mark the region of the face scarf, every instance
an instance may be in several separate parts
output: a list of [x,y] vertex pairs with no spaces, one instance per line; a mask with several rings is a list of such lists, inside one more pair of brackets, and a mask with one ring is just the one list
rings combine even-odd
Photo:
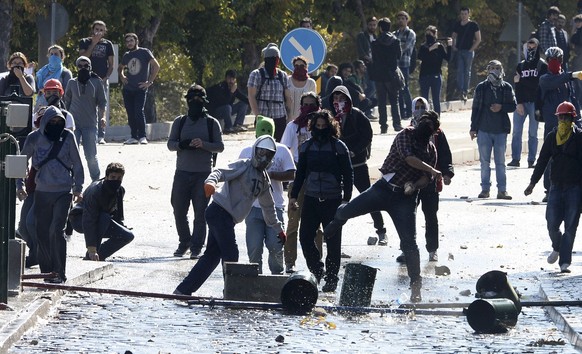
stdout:
[[265,69],[267,73],[267,74],[270,78],[274,78],[276,74],[276,70],[278,66],[279,62],[279,58],[277,57],[268,57],[267,59],[266,57],[264,61],[265,65]]
[[298,67],[294,69],[292,76],[295,80],[300,81],[305,81],[308,79],[307,70],[305,67]]
[[121,186],[122,181],[120,180],[110,180],[104,179],[103,182],[103,187],[106,192],[111,195],[117,193]]
[[536,48],[528,49],[526,51],[526,61],[531,62],[535,60],[537,50],[537,46]]
[[50,72],[54,72],[59,71],[62,69],[62,60],[60,56],[56,55],[50,55],[49,58],[48,67]]
[[47,124],[44,131],[45,135],[49,140],[54,142],[58,140],[60,136],[64,129],[65,123],[64,121],[61,121],[57,124]]
[[551,73],[555,75],[559,74],[561,71],[561,63],[560,59],[556,58],[550,58],[548,62],[548,70]]
[[331,129],[332,128],[328,127],[321,129],[319,129],[314,126],[311,131],[311,134],[313,138],[320,142],[324,142],[328,141],[331,135]]
[[558,127],[556,135],[557,145],[563,145],[570,137],[572,133],[572,128],[574,124],[575,123],[565,120],[560,120],[558,123]]
[[351,109],[351,103],[348,101],[339,101],[337,102],[333,102],[333,104],[336,114],[335,119],[341,124],[343,120],[343,118]]
[[425,38],[426,38],[426,42],[427,46],[431,46],[435,43],[436,39],[435,36],[431,35],[426,35]]
[[417,128],[420,118],[425,111],[426,113],[426,109],[422,108],[420,109],[414,109],[412,113],[413,117],[411,121],[411,125]]
[[503,71],[499,69],[491,69],[488,74],[487,79],[493,86],[500,86],[502,81],[502,79]]
[[91,77],[91,71],[87,68],[83,68],[79,70],[78,75],[78,81],[83,84],[86,84],[89,80]]
[[204,104],[203,102],[199,102],[193,99],[188,102],[188,116],[194,121],[201,117],[205,109],[204,108]]
[[294,121],[294,123],[298,125],[299,128],[303,128],[307,126],[308,124],[310,114],[319,110],[319,107],[315,106],[301,106],[300,109],[300,114]]
[[60,97],[57,95],[52,95],[50,96],[46,96],[47,104],[50,106],[54,106],[58,107],[60,106],[59,101],[60,103]]

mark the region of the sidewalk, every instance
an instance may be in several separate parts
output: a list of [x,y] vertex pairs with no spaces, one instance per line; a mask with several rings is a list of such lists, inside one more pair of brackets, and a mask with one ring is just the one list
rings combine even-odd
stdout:
[[[469,139],[470,101],[463,106],[461,102],[444,105],[456,109],[443,113],[441,123],[453,151],[457,174],[451,186],[447,186],[441,196],[441,212],[442,234],[447,235],[441,243],[439,265],[446,264],[454,273],[448,278],[434,278],[434,264],[425,264],[423,229],[419,227],[419,244],[425,272],[432,272],[432,277],[427,275],[423,302],[446,301],[471,302],[469,297],[459,299],[458,292],[469,287],[474,290],[474,278],[493,267],[499,267],[511,274],[512,285],[538,293],[544,300],[580,300],[579,290],[582,282],[582,263],[575,253],[570,276],[555,272],[555,265],[544,264],[548,245],[543,211],[546,207],[532,203],[543,194],[543,188],[538,185],[531,198],[524,197],[522,192],[527,184],[526,178],[532,171],[525,168],[510,168],[507,173],[512,175],[511,193],[514,197],[514,201],[475,200],[479,190],[476,142]],[[128,172],[124,181],[127,190],[126,219],[136,232],[136,240],[128,248],[122,250],[113,262],[83,262],[80,255],[84,254],[82,236],[75,234],[69,245],[67,264],[68,285],[86,285],[104,277],[126,289],[129,283],[133,288],[146,287],[152,291],[170,293],[191,260],[172,260],[171,253],[177,243],[169,199],[175,156],[166,149],[164,142],[154,142],[144,146],[126,146],[111,142],[98,148],[100,167],[114,160],[124,163]],[[395,299],[403,290],[394,288],[394,283],[406,289],[407,285],[398,283],[403,276],[401,267],[393,261],[398,252],[397,239],[389,218],[384,218],[389,227],[390,246],[382,248],[366,246],[364,237],[370,228],[370,217],[363,216],[360,221],[349,222],[345,238],[345,252],[352,256],[351,262],[362,260],[380,269],[373,297],[373,301]],[[9,298],[9,306],[15,311],[0,311],[0,353],[4,352],[41,318],[46,315],[64,292],[26,288],[19,296]],[[549,307],[547,313],[577,349],[582,350],[582,310],[577,307]],[[115,270],[131,259],[160,268],[173,277],[169,283],[155,282],[149,284],[131,283]],[[379,135],[379,125],[376,120],[372,125],[374,130],[373,151],[369,165],[372,178],[376,176],[396,134],[391,128],[386,135]],[[253,141],[254,131],[225,136],[225,152],[219,156],[218,165],[223,166],[237,157],[240,147]],[[215,288],[205,287],[200,296],[221,296],[221,275],[209,280],[219,285]],[[237,237],[244,239],[244,222],[236,227]],[[241,261],[246,261],[246,248],[241,244]],[[168,124],[161,124],[159,128],[152,128],[155,134],[164,135],[157,130]],[[37,267],[25,273],[38,273]],[[523,246],[526,251],[519,250],[517,245]],[[137,268],[140,263],[135,263],[130,268]],[[330,301],[330,297],[322,297],[324,301]]]

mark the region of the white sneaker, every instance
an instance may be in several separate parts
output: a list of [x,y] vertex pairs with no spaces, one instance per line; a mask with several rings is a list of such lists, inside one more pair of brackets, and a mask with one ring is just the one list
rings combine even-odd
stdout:
[[148,143],[147,139],[145,138],[147,137],[143,137],[139,139],[139,144],[147,145]]
[[99,137],[98,142],[98,144],[106,144],[106,140],[105,142],[104,137]]
[[429,261],[432,262],[438,262],[438,256],[436,252],[437,251],[432,251],[434,252],[429,252]]
[[559,252],[557,251],[552,251],[548,257],[547,256],[547,261],[549,264],[553,264],[554,263],[558,260],[559,256]]
[[560,264],[560,269],[562,273],[568,273],[572,272],[568,269],[570,265],[570,264],[565,263],[561,265]]
[[136,139],[134,138],[130,138],[123,143],[126,145],[130,145],[137,144],[140,142]]

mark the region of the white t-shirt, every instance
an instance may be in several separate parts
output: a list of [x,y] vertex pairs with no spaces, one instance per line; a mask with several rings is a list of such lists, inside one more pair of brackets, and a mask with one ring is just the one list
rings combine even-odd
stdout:
[[[280,143],[276,143],[277,149],[271,165],[268,170],[270,172],[284,172],[290,170],[297,170],[290,151],[286,146]],[[273,193],[273,198],[275,203],[275,207],[280,208],[285,208],[284,192],[282,182],[283,181],[275,180],[271,180],[271,182]],[[247,146],[241,152],[238,158],[252,158],[252,146]],[[255,200],[252,206],[260,208],[259,200]]]
[[307,127],[304,127],[298,130],[298,125],[292,121],[288,123],[281,139],[281,144],[283,144],[290,149],[293,155],[294,161],[298,162],[299,156],[299,149],[302,144],[311,137],[311,133],[307,129]]
[[304,93],[312,91],[312,92],[316,92],[316,83],[314,79],[308,78],[304,86],[302,87],[295,87],[291,78],[289,75],[289,91],[293,99],[293,102],[287,120],[289,122],[293,120],[299,116],[300,112],[300,101],[301,97]]

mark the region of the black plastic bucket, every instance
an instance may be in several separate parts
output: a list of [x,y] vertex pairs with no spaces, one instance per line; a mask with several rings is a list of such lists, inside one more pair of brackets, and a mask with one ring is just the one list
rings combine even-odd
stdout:
[[316,305],[318,297],[318,293],[317,280],[313,274],[304,272],[297,272],[290,276],[284,285],[281,292],[281,302],[286,310],[293,313],[306,313],[312,310]]
[[477,297],[488,299],[493,299],[504,298],[513,301],[518,312],[518,314],[521,310],[521,305],[519,297],[513,287],[510,283],[505,272],[494,270],[495,271],[490,271],[482,275],[478,280],[476,285]]
[[377,269],[375,268],[358,263],[348,263],[345,268],[345,273],[341,291],[339,304],[342,306],[369,307],[371,303],[371,299],[376,277]]
[[509,327],[513,327],[517,322],[519,312],[512,300],[506,299],[479,299],[474,301],[465,312],[469,324],[477,333],[506,333]]

